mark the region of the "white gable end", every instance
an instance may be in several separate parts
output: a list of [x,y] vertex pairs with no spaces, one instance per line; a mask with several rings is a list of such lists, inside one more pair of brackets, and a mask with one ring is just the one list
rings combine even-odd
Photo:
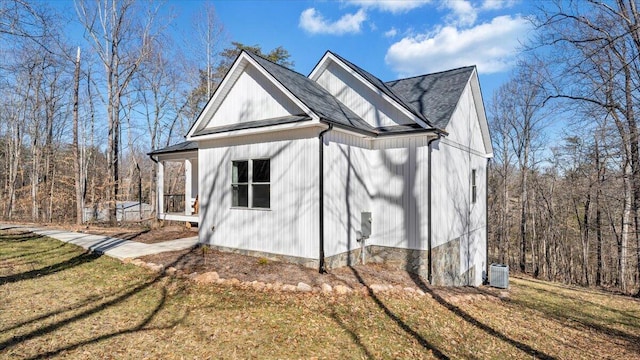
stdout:
[[452,142],[483,156],[491,156],[491,149],[487,149],[484,139],[484,132],[482,128],[482,123],[485,119],[478,112],[478,107],[477,100],[473,92],[473,88],[469,82],[462,93],[455,110],[445,130],[449,134],[446,138],[446,142]]
[[207,124],[204,128],[212,128],[227,125],[231,125],[244,122],[268,119],[305,113],[302,109],[295,104],[289,97],[280,90],[257,69],[253,65],[246,66],[228,92],[224,100],[220,104]]
[[331,60],[320,74],[314,77],[316,82],[369,124],[374,127],[415,124],[415,122],[381,95],[379,91],[373,90],[343,68]]

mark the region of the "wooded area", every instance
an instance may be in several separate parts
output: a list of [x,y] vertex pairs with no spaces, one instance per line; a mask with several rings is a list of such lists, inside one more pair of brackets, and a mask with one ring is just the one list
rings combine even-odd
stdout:
[[[242,49],[254,52],[287,66],[293,66],[288,51],[280,46],[265,54],[259,45],[248,46],[238,42],[229,42],[212,5],[206,4],[190,23],[192,27],[178,34],[169,30],[173,16],[165,7],[145,1],[125,0],[75,1],[75,12],[67,17],[43,3],[18,0],[0,1],[0,43],[5,61],[0,64],[0,113],[0,146],[2,218],[8,220],[26,220],[38,222],[83,222],[82,213],[108,209],[108,219],[113,223],[116,219],[116,203],[122,201],[142,201],[155,208],[156,168],[146,153],[180,141]],[[86,48],[76,47],[79,40],[61,32],[67,22],[76,22],[83,32]],[[167,178],[176,178],[184,169],[168,167]],[[169,184],[169,192],[179,184],[174,181]]]
[[[229,42],[212,6],[205,6],[178,40],[169,29],[173,18],[166,8],[149,2],[129,0],[75,1],[75,9],[66,16],[45,4],[21,0],[0,1],[0,45],[4,60],[0,65],[0,212],[2,220],[25,220],[39,222],[81,222],[84,208],[108,208],[110,221],[115,222],[116,201],[143,201],[155,206],[155,167],[145,153],[180,141],[241,49],[255,52],[292,68],[289,54],[282,46],[264,54],[260,46]],[[493,94],[484,94],[495,151],[489,178],[489,261],[509,264],[511,268],[540,278],[588,286],[601,286],[637,294],[640,281],[640,156],[637,121],[640,76],[640,17],[635,0],[544,2],[531,18],[536,29],[509,81]],[[71,21],[81,24],[85,47],[78,48],[79,40],[60,31]]]
[[489,111],[496,156],[491,165],[489,191],[490,260],[508,264],[513,268],[539,278],[575,284],[602,286],[638,295],[640,276],[640,227],[638,210],[640,205],[640,162],[636,113],[639,109],[640,61],[640,15],[634,0],[619,0],[614,2],[588,1],[545,3],[532,20],[536,26],[536,32],[512,78],[493,95]]

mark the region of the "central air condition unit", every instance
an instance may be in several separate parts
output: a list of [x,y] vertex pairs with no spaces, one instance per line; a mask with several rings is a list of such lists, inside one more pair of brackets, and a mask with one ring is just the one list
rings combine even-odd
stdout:
[[489,285],[495,287],[500,288],[507,289],[509,284],[509,268],[507,265],[499,264],[490,264],[490,278]]

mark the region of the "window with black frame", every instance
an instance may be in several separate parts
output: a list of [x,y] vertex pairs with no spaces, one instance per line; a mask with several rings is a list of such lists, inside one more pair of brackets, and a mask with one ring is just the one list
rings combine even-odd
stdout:
[[249,208],[266,209],[270,208],[270,159],[254,159],[246,160],[232,161],[232,177],[231,181],[232,193],[232,207]]

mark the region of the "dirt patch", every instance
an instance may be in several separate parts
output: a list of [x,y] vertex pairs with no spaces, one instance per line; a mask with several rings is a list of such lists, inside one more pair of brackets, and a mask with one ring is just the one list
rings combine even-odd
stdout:
[[321,274],[316,270],[299,265],[232,253],[223,252],[205,247],[199,247],[188,250],[168,252],[142,257],[141,260],[175,268],[185,273],[201,273],[216,271],[221,278],[230,279],[235,278],[243,282],[255,281],[269,283],[297,284],[301,282],[318,287],[325,283],[333,286],[340,285],[346,285],[357,290],[365,291],[364,285],[380,284],[403,287],[424,288],[426,281],[412,274],[391,268],[384,264],[376,264],[358,265],[351,267],[343,267],[331,270],[327,273]]

